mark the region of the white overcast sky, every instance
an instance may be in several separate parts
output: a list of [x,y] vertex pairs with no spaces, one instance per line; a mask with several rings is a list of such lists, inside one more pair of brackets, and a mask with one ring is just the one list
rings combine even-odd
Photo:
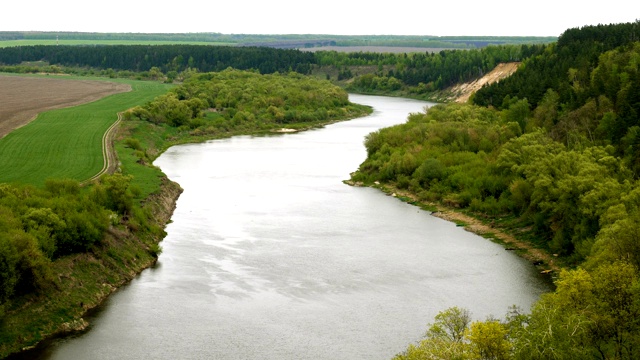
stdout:
[[0,31],[64,31],[89,32],[178,33],[216,32],[226,34],[323,34],[346,35],[428,35],[447,36],[462,35],[485,36],[557,36],[569,28],[591,25],[630,22],[640,19],[640,2],[636,0],[581,1],[555,0],[520,1],[484,0],[433,1],[429,0],[397,0],[393,1],[331,0],[299,1],[287,0],[212,0],[147,1],[133,0],[113,0],[98,2],[82,0],[45,0],[16,1],[3,2]]

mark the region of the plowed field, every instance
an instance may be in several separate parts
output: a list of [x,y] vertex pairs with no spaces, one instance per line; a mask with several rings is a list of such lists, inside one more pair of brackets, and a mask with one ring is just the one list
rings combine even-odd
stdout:
[[0,75],[0,138],[17,128],[26,124],[35,118],[38,113],[49,110],[73,106],[94,101],[109,95],[130,90],[130,85],[120,84],[102,81],[76,80],[57,78],[25,77],[18,76]]

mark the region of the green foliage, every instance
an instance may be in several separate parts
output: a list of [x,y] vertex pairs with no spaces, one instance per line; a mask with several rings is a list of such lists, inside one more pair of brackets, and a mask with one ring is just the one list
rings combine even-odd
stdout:
[[557,288],[555,293],[545,295],[534,307],[531,314],[516,330],[514,342],[516,359],[549,359],[600,358],[631,359],[637,358],[637,351],[640,340],[637,336],[640,324],[636,319],[640,310],[640,292],[637,269],[625,263],[617,262],[599,266],[592,271],[581,269],[568,271],[564,270],[556,282]]
[[347,85],[349,90],[364,92],[389,92],[398,90],[402,88],[408,88],[410,92],[419,94],[436,90],[443,90],[458,83],[475,79],[492,70],[498,63],[520,61],[544,52],[545,45],[492,45],[478,49],[464,50],[445,50],[435,53],[388,54],[382,53],[360,53],[342,54],[334,52],[319,53],[318,63],[322,65],[329,65],[352,66],[351,73],[367,66],[378,65],[378,71],[374,73],[366,73],[355,77],[353,81]]
[[156,124],[164,124],[176,127],[187,126],[195,134],[204,135],[232,129],[236,130],[266,130],[296,123],[316,123],[356,116],[366,111],[362,106],[351,104],[345,91],[325,81],[320,81],[295,73],[264,75],[252,72],[228,69],[221,72],[195,75],[183,84],[165,95],[159,96],[141,108],[134,109],[133,115]]
[[[548,47],[543,53],[525,60],[522,68],[510,77],[479,90],[474,97],[475,104],[503,109],[508,115],[517,117],[519,123],[530,130],[541,126],[555,139],[571,147],[613,144],[619,154],[626,154],[625,159],[632,170],[638,173],[637,154],[635,143],[635,133],[630,132],[633,127],[638,125],[638,114],[640,110],[640,74],[637,69],[640,56],[640,45],[636,40],[640,34],[637,21],[633,23],[590,26],[579,29],[569,29],[559,39],[558,43]],[[517,112],[518,116],[511,107],[514,99],[527,99],[533,114],[530,120],[523,105]],[[620,141],[626,137],[627,141]]]
[[45,61],[52,65],[109,69],[114,78],[117,71],[148,72],[154,71],[158,73],[182,72],[195,67],[202,72],[221,71],[231,66],[243,70],[255,69],[263,73],[285,72],[291,69],[300,73],[308,74],[315,61],[313,53],[294,50],[277,49],[262,47],[244,47],[189,45],[122,45],[100,46],[75,46],[63,45],[57,46],[36,45],[0,48],[0,64],[9,65],[18,65],[24,62]]
[[101,241],[109,224],[109,217],[107,209],[98,206],[89,192],[83,191],[75,181],[67,180],[54,181],[50,179],[42,190],[28,186],[19,186],[1,185],[0,198],[0,292],[0,304],[6,302],[14,295],[26,294],[45,287],[51,283],[51,261],[68,254],[86,251]]
[[471,323],[465,335],[471,344],[473,355],[480,359],[506,360],[510,358],[512,345],[508,340],[508,327],[496,320],[489,320],[484,322],[478,321]]
[[471,321],[471,315],[468,310],[456,307],[452,307],[441,312],[436,315],[434,323],[428,328],[426,335],[427,338],[436,339],[442,339],[451,342],[460,342],[464,339],[465,332]]
[[122,215],[129,215],[134,207],[134,194],[131,189],[130,184],[133,178],[131,175],[127,176],[117,173],[112,175],[106,175],[100,178],[100,182],[94,186],[92,190],[94,197],[98,203],[102,205],[106,208]]
[[434,323],[430,325],[424,340],[420,341],[418,345],[410,345],[406,351],[394,357],[394,360],[445,359],[458,359],[462,360],[481,359],[503,360],[511,358],[512,345],[508,336],[509,329],[507,325],[491,318],[484,322],[480,321],[472,322],[471,315],[468,310],[456,307],[452,307],[437,314]]
[[624,262],[614,262],[609,264],[603,264],[589,271],[580,268],[573,270],[563,270],[556,282],[557,290],[553,293],[545,294],[533,307],[530,314],[522,314],[517,308],[510,311],[502,322],[496,319],[471,322],[468,311],[454,307],[440,312],[426,334],[426,338],[417,345],[410,345],[406,351],[395,359],[534,359],[576,359],[591,358],[614,359],[636,359],[638,354],[640,323],[640,279],[636,268]]
[[511,178],[500,176],[498,167],[492,164],[500,145],[519,134],[520,130],[518,124],[505,122],[496,112],[473,106],[458,104],[452,104],[447,106],[438,105],[430,108],[423,114],[417,113],[410,116],[407,123],[378,131],[368,135],[365,140],[368,156],[359,169],[353,176],[353,180],[369,182],[377,181],[402,182],[403,186],[429,200],[439,200],[456,207],[467,207],[473,203],[474,208],[490,213],[499,213],[507,211],[512,204],[501,198],[508,189]]

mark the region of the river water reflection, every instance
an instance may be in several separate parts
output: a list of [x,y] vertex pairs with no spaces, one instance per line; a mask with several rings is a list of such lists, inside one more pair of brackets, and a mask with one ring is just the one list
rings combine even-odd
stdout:
[[239,137],[171,148],[154,163],[184,188],[162,246],[164,250],[156,267],[147,271],[109,298],[100,312],[90,320],[93,328],[79,337],[56,342],[49,348],[43,358],[62,359],[388,359],[422,337],[427,325],[439,311],[454,305],[469,308],[476,320],[490,315],[503,316],[513,303],[527,309],[549,287],[531,265],[495,244],[373,189],[352,187],[342,184],[367,156],[362,143],[365,135],[379,128],[406,121],[407,113],[420,111],[427,103],[404,99],[351,95],[351,101],[371,105],[376,109],[371,116],[300,133],[263,137]]

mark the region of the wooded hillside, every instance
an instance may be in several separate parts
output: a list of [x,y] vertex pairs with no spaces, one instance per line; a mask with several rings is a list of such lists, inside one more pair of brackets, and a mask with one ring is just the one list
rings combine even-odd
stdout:
[[640,77],[638,73],[640,62],[640,22],[628,24],[591,26],[567,30],[554,45],[526,60],[512,77],[481,89],[472,99],[475,104],[437,105],[420,114],[412,114],[405,124],[375,132],[366,138],[368,156],[352,179],[366,183],[377,181],[411,192],[424,203],[435,202],[459,209],[507,231],[557,256],[570,270],[563,270],[556,279],[557,291],[542,298],[528,315],[512,310],[503,322],[496,319],[476,323],[464,322],[456,336],[445,330],[465,314],[451,309],[441,314],[421,344],[409,348],[399,359],[415,359],[436,355],[445,358],[474,359],[478,358],[523,359],[569,358],[634,359],[640,350],[640,322],[635,321],[640,314],[640,181]]

